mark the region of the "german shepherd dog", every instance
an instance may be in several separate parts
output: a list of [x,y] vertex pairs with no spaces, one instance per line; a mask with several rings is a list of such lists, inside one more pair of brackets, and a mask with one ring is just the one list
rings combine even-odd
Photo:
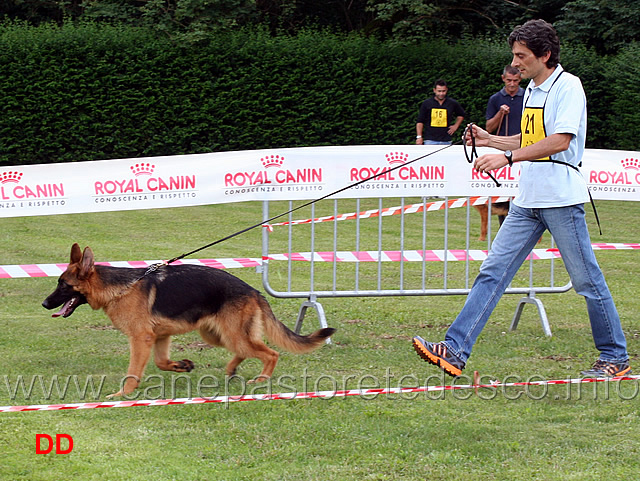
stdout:
[[164,371],[189,372],[195,367],[191,360],[174,361],[169,359],[171,336],[198,329],[201,336],[209,345],[226,347],[234,356],[226,367],[226,374],[233,377],[239,364],[247,358],[258,358],[264,365],[260,375],[249,383],[270,379],[280,355],[262,341],[263,334],[277,346],[294,353],[307,353],[319,348],[336,330],[332,328],[323,328],[308,336],[298,335],[276,319],[266,299],[256,290],[238,278],[222,270],[198,265],[163,265],[153,272],[143,268],[120,268],[94,264],[94,254],[88,246],[82,252],[77,242],[71,247],[70,263],[64,273],[59,277],[56,289],[41,303],[47,310],[63,306],[53,317],[69,317],[77,307],[85,303],[95,310],[103,308],[115,327],[128,336],[130,347],[130,361],[125,382],[121,390],[109,397],[126,395],[137,389],[153,347],[155,364]]

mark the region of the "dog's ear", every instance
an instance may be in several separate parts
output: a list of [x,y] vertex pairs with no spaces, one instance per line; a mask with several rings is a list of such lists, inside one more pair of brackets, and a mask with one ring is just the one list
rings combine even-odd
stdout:
[[86,246],[82,255],[82,257],[80,266],[80,270],[78,276],[81,279],[86,279],[89,275],[93,269],[94,265],[94,255],[90,247]]
[[74,243],[72,246],[70,256],[70,264],[74,264],[79,263],[82,259],[82,252],[78,243]]

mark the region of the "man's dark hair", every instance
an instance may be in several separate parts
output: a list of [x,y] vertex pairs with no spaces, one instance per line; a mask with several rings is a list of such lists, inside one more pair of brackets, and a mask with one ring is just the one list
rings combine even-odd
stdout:
[[433,87],[434,89],[439,86],[443,87],[447,87],[447,85],[446,81],[442,79],[439,79],[434,82],[434,86]]
[[541,57],[550,51],[550,56],[546,64],[548,68],[553,68],[557,66],[559,62],[559,54],[560,48],[559,39],[555,30],[552,25],[545,21],[537,19],[528,21],[524,24],[516,27],[507,39],[511,48],[515,42],[523,43],[527,48],[531,50],[536,57]]

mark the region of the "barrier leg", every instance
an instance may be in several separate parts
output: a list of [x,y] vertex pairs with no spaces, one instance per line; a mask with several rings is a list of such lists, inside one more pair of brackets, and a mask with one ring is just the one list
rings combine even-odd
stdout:
[[[322,305],[316,300],[316,296],[312,295],[307,299],[309,300],[303,302],[301,306],[295,326],[294,331],[298,334],[300,333],[304,317],[308,308],[311,307],[315,309],[320,323],[320,327],[324,328],[328,327],[324,310]],[[326,342],[327,344],[331,344],[331,339],[327,337]]]
[[539,299],[535,297],[535,293],[532,293],[527,296],[520,299],[513,319],[511,324],[510,331],[516,330],[518,324],[525,304],[535,304],[537,307],[541,323],[546,336],[551,337],[552,335],[547,316],[543,304]]

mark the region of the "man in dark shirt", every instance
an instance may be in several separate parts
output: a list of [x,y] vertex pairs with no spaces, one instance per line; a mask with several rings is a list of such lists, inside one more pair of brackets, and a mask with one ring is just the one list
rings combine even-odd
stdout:
[[501,136],[519,135],[524,94],[524,89],[520,87],[521,77],[520,71],[516,68],[508,64],[503,71],[502,77],[505,87],[490,97],[486,111],[486,130],[490,133]]
[[447,145],[451,144],[452,135],[458,130],[464,118],[465,113],[462,107],[456,100],[447,97],[448,87],[444,80],[440,79],[435,82],[433,89],[434,97],[427,99],[421,104],[417,120],[416,129],[416,145]]

